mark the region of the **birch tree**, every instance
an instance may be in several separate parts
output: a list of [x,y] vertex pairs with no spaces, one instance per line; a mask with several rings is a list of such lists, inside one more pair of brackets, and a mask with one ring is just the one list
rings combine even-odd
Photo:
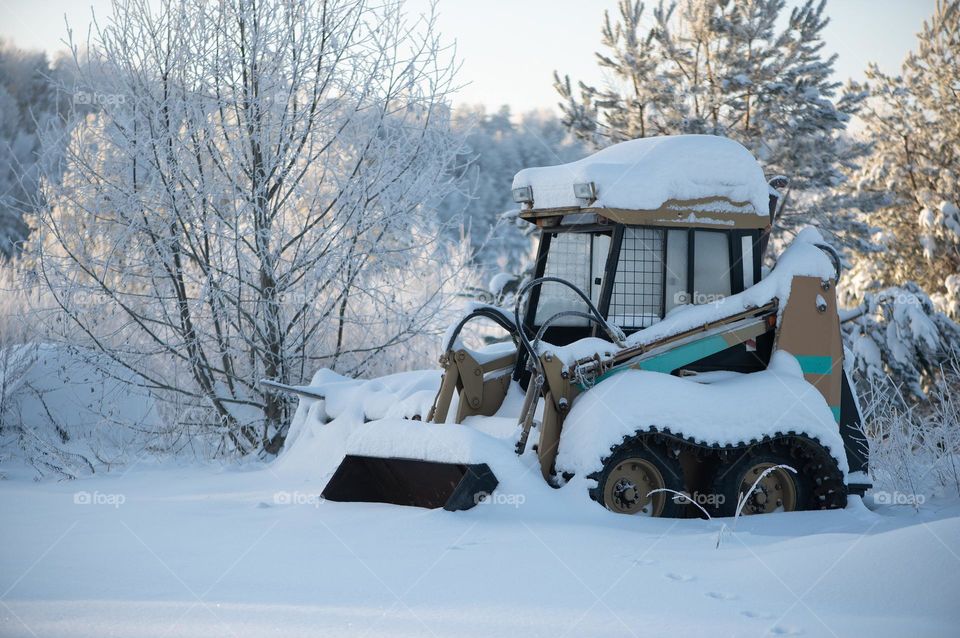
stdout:
[[212,3],[203,0],[115,1],[106,22],[96,21],[84,49],[71,40],[78,86],[74,101],[96,107],[73,125],[62,180],[45,182],[45,206],[32,248],[40,272],[62,314],[79,329],[85,346],[136,374],[139,383],[169,402],[172,419],[220,439],[225,453],[276,452],[283,442],[291,411],[285,399],[257,387],[260,377],[298,384],[323,365],[352,376],[376,370],[387,353],[395,360],[423,352],[420,337],[445,313],[451,281],[460,269],[459,252],[438,240],[443,236],[430,206],[451,188],[445,170],[459,149],[449,127],[448,99],[455,65],[436,32],[432,16],[408,19],[399,0],[371,3],[352,0],[228,0]]

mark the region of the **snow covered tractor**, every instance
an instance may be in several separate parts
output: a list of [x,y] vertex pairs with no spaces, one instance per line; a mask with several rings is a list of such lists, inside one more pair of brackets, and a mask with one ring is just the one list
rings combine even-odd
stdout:
[[[860,435],[860,412],[845,370],[835,289],[841,260],[813,228],[800,233],[767,273],[762,264],[785,178],[767,181],[752,154],[733,140],[710,136],[676,136],[626,141],[567,165],[526,169],[516,175],[512,191],[522,219],[536,225],[540,237],[534,277],[519,289],[513,311],[479,304],[446,334],[441,377],[428,410],[398,396],[390,409],[371,410],[350,427],[342,460],[325,486],[324,498],[335,501],[372,501],[458,510],[470,508],[497,489],[504,448],[517,455],[554,487],[577,484],[602,505],[617,513],[663,516],[732,515],[741,504],[743,514],[845,507],[847,496],[868,490],[866,446]],[[485,348],[468,348],[460,334],[478,318],[494,322],[509,334],[512,341]],[[314,399],[326,399],[338,387],[318,377],[312,386],[288,389]],[[337,421],[336,410],[320,409],[322,422]]]

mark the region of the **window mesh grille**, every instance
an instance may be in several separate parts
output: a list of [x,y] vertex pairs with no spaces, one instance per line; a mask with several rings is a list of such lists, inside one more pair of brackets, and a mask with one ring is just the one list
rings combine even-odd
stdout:
[[[544,276],[563,278],[589,294],[590,286],[590,235],[586,233],[557,233],[551,240]],[[540,325],[558,312],[569,310],[587,311],[587,307],[581,298],[568,287],[552,282],[548,282],[542,285],[535,320],[536,325]],[[566,317],[557,321],[553,325],[582,325],[587,321],[576,317]]]
[[614,323],[626,328],[642,328],[650,326],[662,319],[663,313],[664,249],[664,230],[648,228],[625,228],[623,236],[608,315]]

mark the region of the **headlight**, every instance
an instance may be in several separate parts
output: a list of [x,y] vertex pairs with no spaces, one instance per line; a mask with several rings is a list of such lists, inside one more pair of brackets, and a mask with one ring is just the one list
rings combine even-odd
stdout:
[[578,183],[573,186],[575,197],[586,200],[596,200],[596,187],[594,182],[588,182],[586,183]]
[[517,203],[526,203],[533,204],[533,191],[531,186],[522,186],[512,190],[513,201]]

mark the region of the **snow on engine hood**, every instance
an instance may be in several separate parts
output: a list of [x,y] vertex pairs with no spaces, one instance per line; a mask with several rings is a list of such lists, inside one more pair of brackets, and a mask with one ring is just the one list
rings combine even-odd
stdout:
[[769,215],[769,188],[761,167],[751,153],[739,143],[728,138],[708,135],[679,135],[636,139],[616,144],[575,162],[555,166],[527,168],[517,172],[513,182],[513,188],[528,186],[533,188],[534,208],[539,209],[582,207],[587,203],[574,195],[573,184],[593,182],[597,190],[597,199],[589,207],[634,210],[655,210],[672,200],[696,200],[713,197],[722,197],[734,202],[748,202],[752,205],[737,210],[760,216]]
[[748,374],[732,373],[713,383],[700,383],[693,377],[687,378],[640,370],[626,370],[600,383],[576,400],[564,423],[562,440],[556,462],[557,470],[585,476],[602,467],[602,460],[610,455],[611,447],[637,431],[652,427],[666,428],[702,443],[728,445],[748,442],[754,438],[792,431],[816,438],[836,460],[841,471],[846,474],[848,468],[842,440],[833,415],[819,391],[805,380],[799,364],[790,353],[776,351],[767,370]]

